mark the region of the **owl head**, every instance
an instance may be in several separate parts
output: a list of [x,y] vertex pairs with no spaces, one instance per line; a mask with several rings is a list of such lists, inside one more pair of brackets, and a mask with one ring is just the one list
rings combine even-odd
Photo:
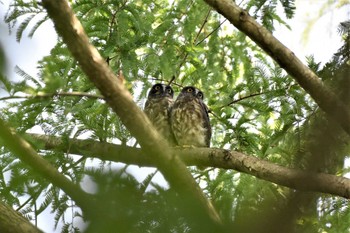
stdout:
[[173,98],[174,92],[171,86],[163,84],[155,84],[151,89],[149,92],[148,96],[149,100],[151,98],[165,98],[163,97]]
[[202,100],[204,99],[204,95],[202,91],[192,86],[187,86],[183,88],[179,96],[184,96],[182,97],[188,96],[195,97]]

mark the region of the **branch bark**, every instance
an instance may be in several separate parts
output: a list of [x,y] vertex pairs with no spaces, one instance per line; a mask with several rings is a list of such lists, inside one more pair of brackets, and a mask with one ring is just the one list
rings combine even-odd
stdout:
[[144,153],[153,161],[172,187],[182,196],[182,199],[197,210],[196,215],[199,221],[212,226],[219,226],[221,221],[218,214],[191,175],[187,168],[178,157],[174,154],[169,153],[168,146],[152,126],[150,122],[145,115],[133,101],[131,95],[123,85],[121,80],[116,77],[96,49],[89,43],[89,39],[85,33],[83,28],[66,1],[62,0],[43,0],[42,2],[44,7],[47,11],[49,16],[53,21],[57,32],[63,39],[73,56],[79,63],[84,72],[100,91],[104,97],[107,103],[117,114],[124,124],[135,137],[140,144]]
[[314,73],[296,57],[294,53],[285,46],[278,40],[265,28],[256,22],[254,18],[250,16],[247,12],[238,6],[231,0],[205,0],[206,3],[214,8],[218,12],[231,22],[234,26],[244,33],[258,45],[295,79],[300,85],[315,101],[328,116],[333,119],[350,135],[350,111],[336,94],[326,87],[318,76]]
[[[207,166],[234,170],[255,176],[255,177],[297,190],[320,192],[335,195],[346,198],[350,198],[350,179],[329,174],[311,172],[284,167],[261,159],[238,152],[212,148],[196,148],[186,149],[172,148],[186,165]],[[116,162],[120,162],[142,166],[148,166],[153,167],[157,165],[152,159],[144,155],[140,149],[107,143],[103,143],[90,140],[69,139],[69,145],[58,137],[33,134],[27,134],[39,148],[37,149],[48,150],[59,148],[62,150],[66,150],[73,154],[78,154],[84,156],[97,158]]]
[[31,233],[42,233],[42,231],[37,228],[33,225],[25,218],[17,212],[15,211],[10,207],[1,202],[0,203],[0,232],[5,233],[24,233],[22,232]]
[[58,92],[56,93],[40,93],[32,95],[8,96],[7,96],[0,98],[0,101],[6,100],[17,99],[35,99],[50,98],[58,96],[59,97],[84,97],[98,99],[104,99],[103,96],[95,94],[79,92]]

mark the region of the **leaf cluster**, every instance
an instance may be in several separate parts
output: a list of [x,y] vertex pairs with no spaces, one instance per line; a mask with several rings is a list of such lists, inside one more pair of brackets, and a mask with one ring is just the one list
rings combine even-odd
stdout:
[[[98,50],[115,73],[122,70],[126,80],[125,84],[141,108],[151,85],[158,82],[171,83],[177,94],[184,86],[193,85],[203,90],[209,108],[213,131],[212,146],[244,152],[286,166],[298,166],[302,159],[295,155],[304,155],[305,129],[317,110],[317,106],[287,73],[279,67],[245,35],[234,28],[221,16],[200,1],[173,1],[83,0],[71,1],[71,5],[89,37],[91,42]],[[40,151],[41,155],[72,181],[83,186],[87,185],[86,178],[96,189],[94,195],[103,209],[110,214],[110,219],[99,219],[99,215],[86,217],[67,195],[38,176],[3,148],[0,156],[2,173],[0,184],[3,201],[8,203],[34,221],[46,208],[51,208],[55,215],[56,226],[63,223],[62,232],[79,232],[80,228],[74,225],[75,218],[84,218],[88,223],[87,232],[107,232],[111,229],[127,232],[195,232],[201,226],[191,224],[193,219],[185,219],[177,206],[181,204],[172,190],[153,183],[153,174],[149,175],[141,182],[127,172],[126,168],[120,169],[113,163],[107,161],[84,159],[67,151],[63,153],[58,149],[50,151]],[[22,101],[7,101],[0,114],[5,119],[20,132],[40,131],[45,134],[59,136],[63,139],[74,138],[87,138],[99,141],[133,146],[137,144],[125,127],[102,99],[68,96],[53,96],[48,98],[29,98]],[[270,207],[277,213],[290,190],[249,176],[230,171],[215,169],[200,171],[193,167],[192,172],[227,224],[236,227],[246,223],[250,216],[258,216]],[[50,55],[39,61],[40,73],[34,78],[18,67],[16,71],[20,81],[14,82],[5,79],[3,88],[9,95],[72,92],[100,94],[83,73],[63,42],[59,38]],[[292,18],[295,11],[294,0],[251,0],[241,4],[246,10],[272,32],[277,22],[288,27],[286,19]],[[36,1],[16,1],[10,6],[5,20],[12,30],[17,24],[17,41],[21,39],[25,30],[30,29],[29,36],[33,36],[38,27],[49,18]],[[311,224],[312,232],[344,232],[347,226],[336,218],[347,219],[349,215],[348,206],[339,198],[320,197],[317,203],[320,207],[307,223],[321,219],[321,224]],[[348,39],[335,59],[324,67],[311,58],[308,65],[326,79],[348,60]],[[348,23],[343,23],[340,32],[348,32]],[[301,232],[308,224],[300,223]],[[284,13],[277,11],[281,6]],[[67,218],[69,211],[74,212]]]

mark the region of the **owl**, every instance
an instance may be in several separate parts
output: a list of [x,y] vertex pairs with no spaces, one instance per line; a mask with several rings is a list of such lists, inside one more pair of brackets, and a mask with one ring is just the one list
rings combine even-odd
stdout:
[[191,86],[188,86],[183,88],[181,92],[178,96],[171,110],[171,126],[177,145],[182,146],[206,147],[210,147],[211,129],[207,106],[204,104],[203,99],[204,97],[203,92],[196,88]]
[[159,133],[161,135],[167,140],[170,145],[175,145],[175,141],[170,125],[170,109],[173,104],[173,97],[174,93],[172,88],[170,86],[163,84],[155,84],[149,92],[147,100],[145,104],[144,111],[155,128]]

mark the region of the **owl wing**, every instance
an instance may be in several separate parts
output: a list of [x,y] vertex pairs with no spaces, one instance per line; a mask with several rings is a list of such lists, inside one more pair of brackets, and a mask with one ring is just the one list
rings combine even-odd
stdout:
[[210,142],[212,134],[211,126],[210,121],[209,115],[208,112],[209,112],[208,108],[204,102],[203,101],[199,101],[200,104],[202,108],[203,114],[202,113],[203,121],[203,127],[207,129],[206,133],[206,137],[205,139],[207,148],[208,147],[210,147]]
[[147,99],[147,100],[144,107],[144,111],[145,113],[152,122],[152,115],[153,105],[152,100]]

